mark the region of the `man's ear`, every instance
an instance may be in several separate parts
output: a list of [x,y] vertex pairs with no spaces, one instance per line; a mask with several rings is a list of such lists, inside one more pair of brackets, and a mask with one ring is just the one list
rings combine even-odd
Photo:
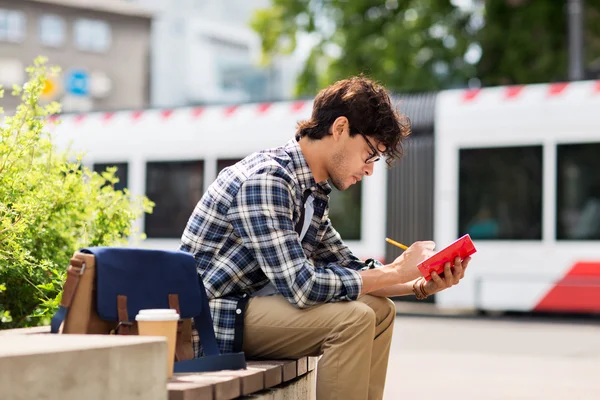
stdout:
[[334,121],[330,128],[330,133],[336,141],[343,137],[345,131],[350,129],[349,128],[349,123],[348,119],[344,116],[340,116]]

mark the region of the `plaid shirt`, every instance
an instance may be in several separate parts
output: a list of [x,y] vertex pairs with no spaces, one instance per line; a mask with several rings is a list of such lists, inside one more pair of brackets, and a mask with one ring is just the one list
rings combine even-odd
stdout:
[[[316,183],[296,140],[292,139],[284,146],[252,154],[233,166],[223,170],[198,203],[182,236],[180,249],[193,254],[208,295],[217,341],[222,352],[241,351],[245,305],[251,295],[272,282],[280,294],[296,307],[305,308],[322,303],[357,299],[362,289],[362,279],[357,271],[365,267],[364,263],[354,256],[344,244],[328,219],[328,201],[331,188],[328,183]],[[295,228],[301,213],[302,195],[305,189],[310,189],[314,198],[314,213],[309,227],[301,243]],[[201,354],[197,333],[194,333],[194,348],[197,357]]]

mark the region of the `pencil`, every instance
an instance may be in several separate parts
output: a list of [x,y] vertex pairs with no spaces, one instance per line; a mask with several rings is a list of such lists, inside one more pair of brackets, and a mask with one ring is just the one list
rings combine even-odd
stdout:
[[384,239],[389,243],[400,248],[407,251],[408,247],[400,243],[388,238]]

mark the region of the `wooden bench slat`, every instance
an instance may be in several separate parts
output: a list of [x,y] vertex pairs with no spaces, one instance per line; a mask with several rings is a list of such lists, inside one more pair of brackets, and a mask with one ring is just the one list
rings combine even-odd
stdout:
[[283,382],[283,364],[273,361],[247,361],[247,366],[250,371],[254,369],[264,371],[264,388],[270,388],[278,385]]
[[207,385],[184,381],[179,381],[175,375],[167,384],[168,394],[168,400],[213,400],[213,389],[211,385]]
[[283,381],[286,382],[291,380],[297,377],[297,364],[296,360],[286,360],[284,365],[283,366]]
[[308,371],[308,357],[303,357],[297,360],[297,376],[299,377],[306,374]]
[[247,366],[266,365],[277,365],[281,366],[282,370],[281,375],[281,381],[284,382],[290,381],[297,376],[297,365],[296,360],[262,360],[258,361],[249,361]]
[[[212,398],[209,400],[229,400],[241,396],[241,385],[240,378],[231,376],[223,376],[207,375],[198,373],[196,374],[175,374],[174,377],[177,382],[186,382],[196,384],[198,388],[203,386],[212,387]],[[206,400],[203,398],[199,398],[196,400]]]
[[263,390],[265,387],[265,373],[263,370],[253,369],[247,369],[245,370],[225,370],[205,373],[202,375],[212,376],[235,377],[239,378],[241,386],[240,389],[242,396]]

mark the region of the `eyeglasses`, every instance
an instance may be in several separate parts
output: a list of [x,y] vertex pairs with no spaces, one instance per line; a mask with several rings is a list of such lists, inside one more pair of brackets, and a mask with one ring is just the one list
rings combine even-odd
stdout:
[[371,153],[367,159],[365,160],[365,164],[369,164],[374,163],[380,160],[381,156],[379,152],[377,150],[363,133],[359,133],[364,139],[368,145],[371,151]]

